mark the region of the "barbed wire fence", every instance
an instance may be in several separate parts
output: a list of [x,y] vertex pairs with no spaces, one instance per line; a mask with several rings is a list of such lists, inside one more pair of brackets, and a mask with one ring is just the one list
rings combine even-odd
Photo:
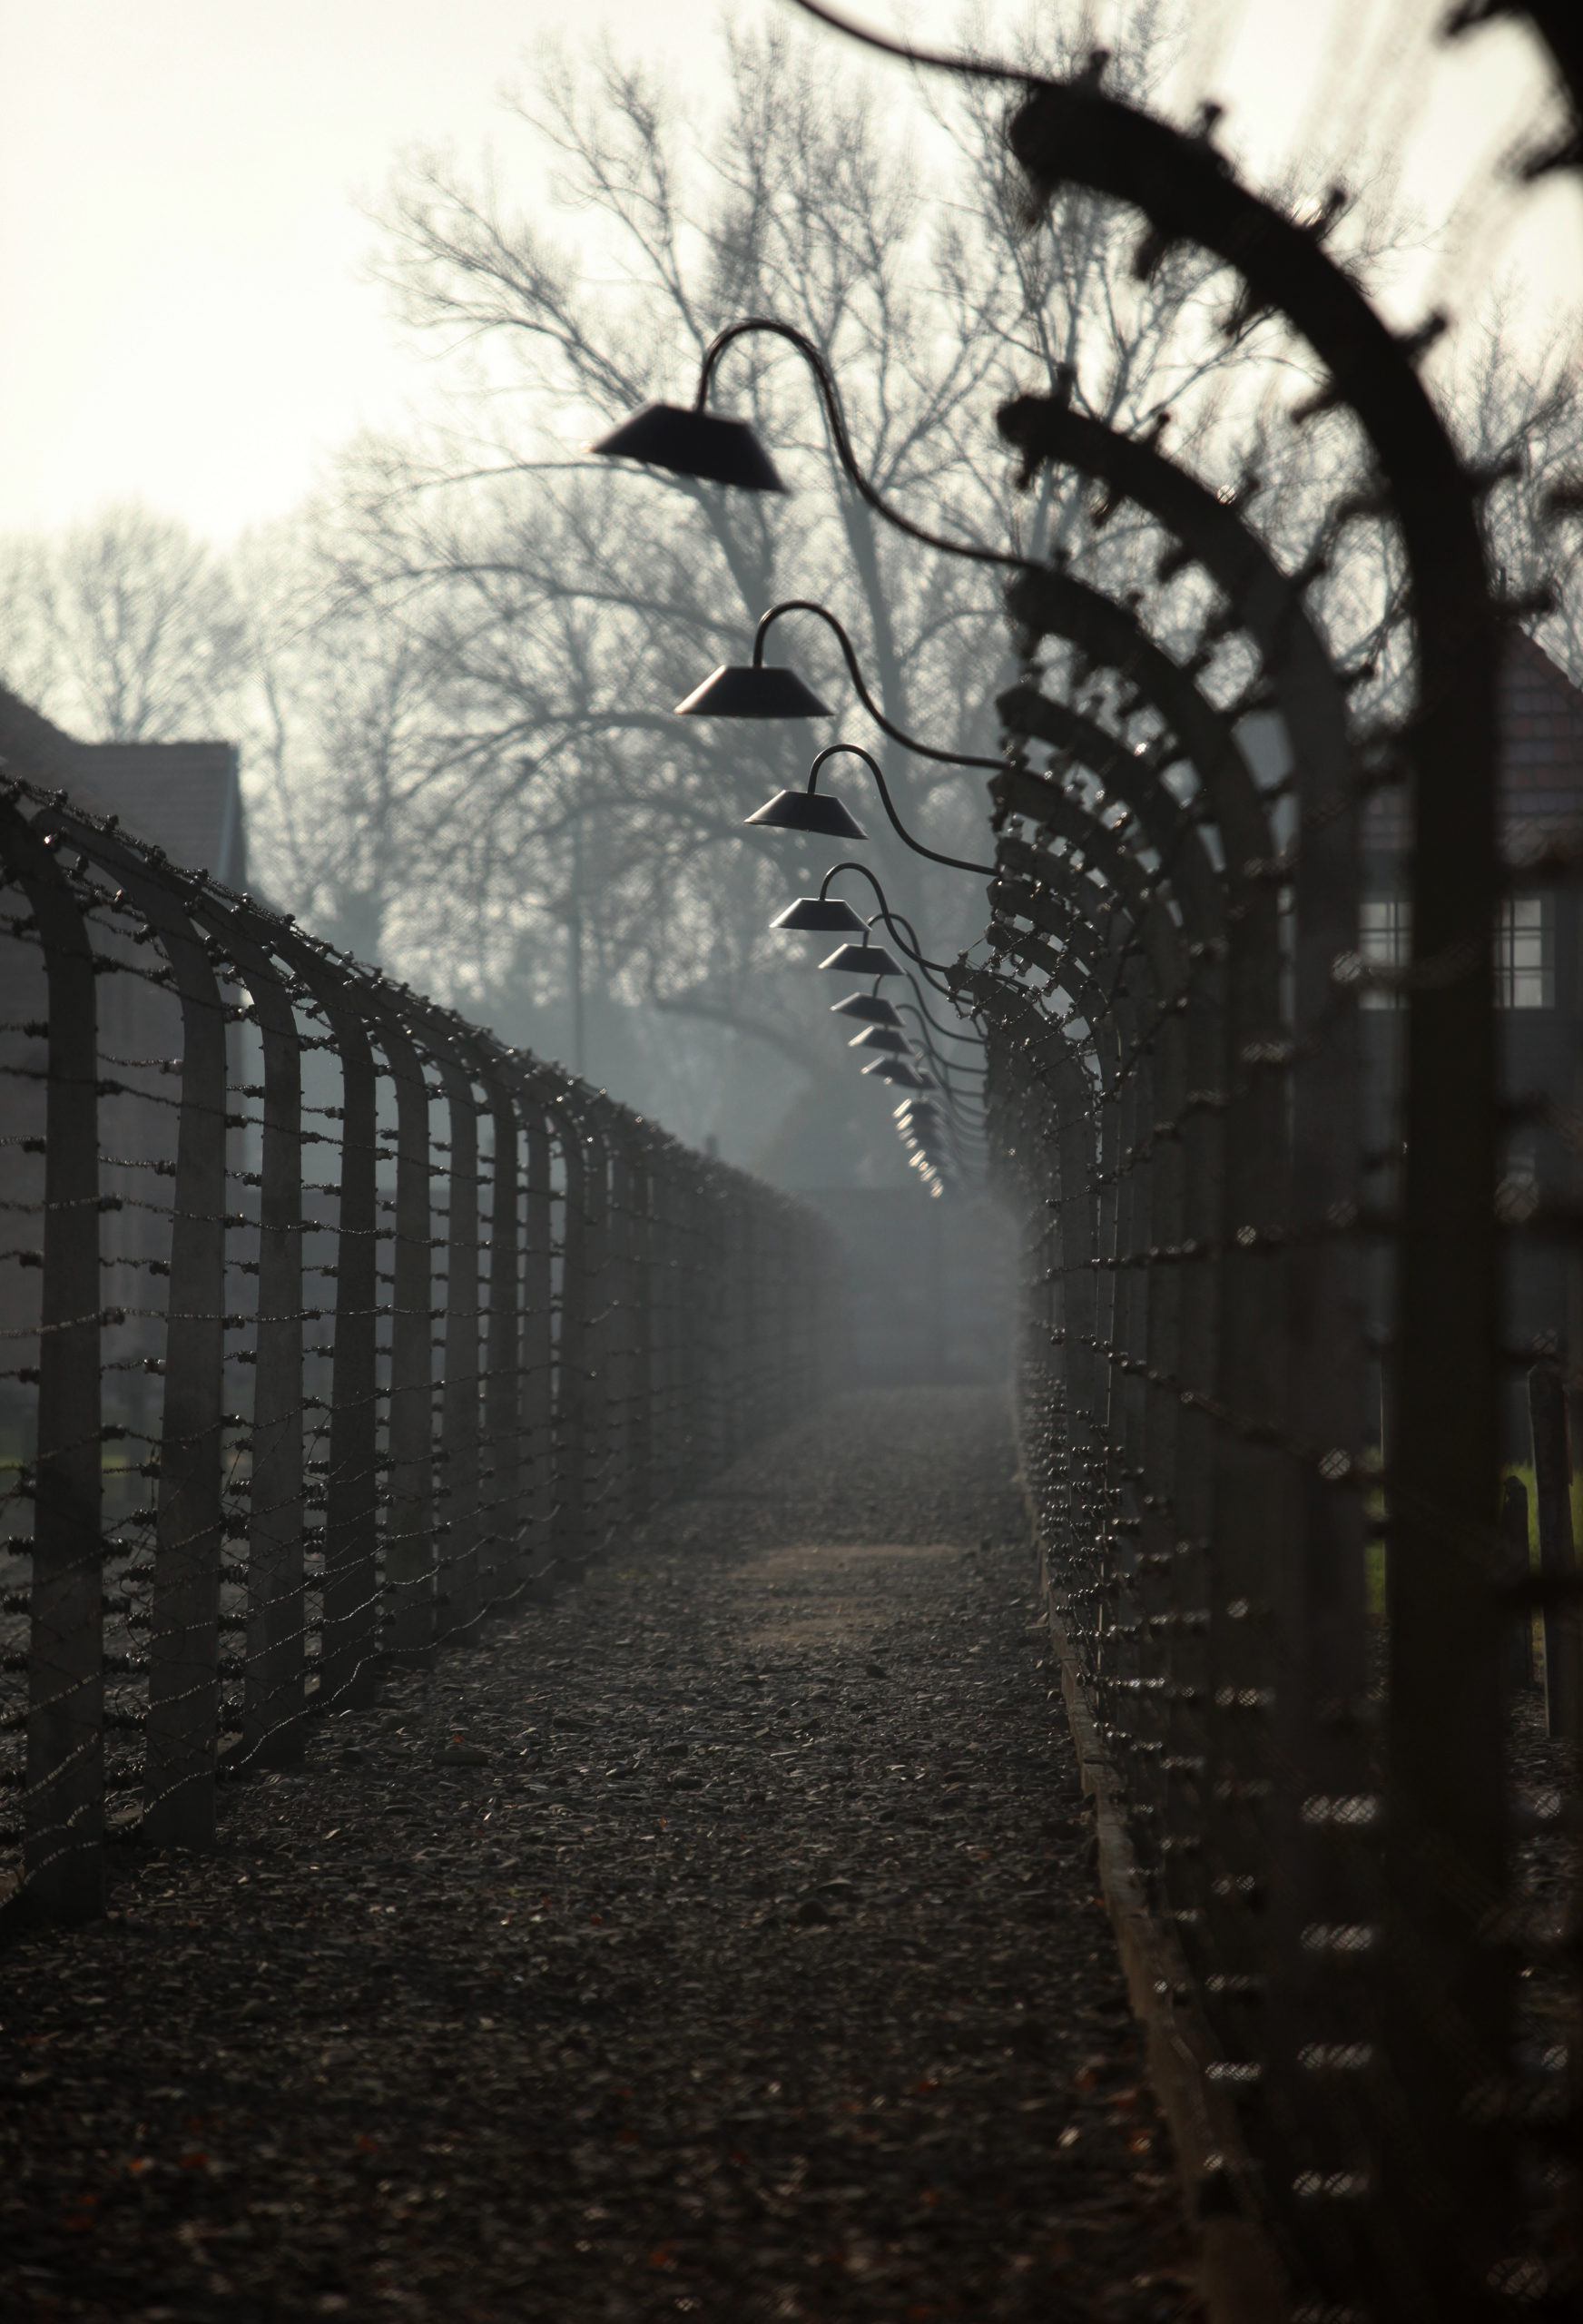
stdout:
[[[1007,134],[1034,199],[1099,195],[1137,214],[1140,276],[1184,244],[1217,254],[1230,271],[1234,328],[1273,314],[1313,359],[1321,382],[1294,420],[1349,413],[1365,458],[1301,571],[1285,571],[1256,529],[1257,487],[1217,492],[1169,455],[1163,423],[1126,434],[1088,415],[1074,375],[999,414],[1026,479],[1052,466],[1078,485],[1096,536],[1119,507],[1155,535],[1153,584],[1119,599],[1062,558],[1018,573],[1006,598],[1024,677],[1000,699],[1008,765],[990,783],[998,837],[988,960],[959,964],[956,994],[986,1031],[993,1167],[1022,1220],[1027,1293],[1018,1394],[1022,1443],[1067,1703],[1109,1828],[1112,1910],[1142,1915],[1157,2059],[1185,2098],[1174,2120],[1200,2219],[1263,2239],[1239,2310],[1329,2324],[1572,2314],[1583,2283],[1583,2002],[1578,1612],[1566,1427],[1583,1380],[1564,1333],[1525,1342],[1513,1327],[1520,1270],[1576,1289],[1579,1135],[1564,1100],[1523,1084],[1506,1030],[1525,969],[1524,899],[1575,931],[1583,899],[1576,832],[1520,853],[1499,827],[1496,693],[1504,637],[1531,606],[1503,601],[1485,569],[1479,507],[1500,478],[1468,470],[1418,376],[1432,331],[1399,340],[1326,248],[1327,217],[1296,218],[1247,191],[1204,127],[1189,136],[1106,94],[1103,57],[1074,83],[1022,82]],[[1381,628],[1412,672],[1400,712],[1358,709],[1375,668],[1338,664],[1311,596],[1358,525],[1377,527],[1405,580]],[[1540,1559],[1531,1570],[1526,1490],[1501,1469],[1513,1386],[1532,1409]],[[1280,734],[1279,763],[1254,763],[1248,736],[1260,715]],[[1184,645],[1178,575],[1199,588],[1200,634]],[[1541,166],[1575,165],[1576,136]]]
[[0,1873],[19,1917],[70,1924],[103,1909],[105,1844],[124,1837],[196,1846],[213,1838],[217,1779],[300,1759],[313,1717],[369,1701],[385,1670],[425,1666],[503,1609],[540,1601],[667,1499],[684,1493],[822,1393],[841,1344],[835,1246],[813,1213],[734,1169],[699,1156],[560,1068],[520,1052],[74,804],[44,724],[0,697]]
[[[1583,881],[1575,832],[1518,858],[1499,823],[1496,694],[1504,638],[1526,610],[1491,585],[1479,510],[1498,480],[1460,459],[1419,376],[1433,330],[1399,338],[1327,248],[1333,208],[1299,218],[1248,191],[1216,147],[1106,94],[1101,58],[1072,83],[1021,74],[1009,147],[1037,198],[1077,190],[1137,213],[1140,275],[1184,243],[1216,254],[1235,280],[1229,333],[1276,315],[1321,378],[1296,421],[1348,414],[1364,460],[1301,570],[1285,570],[1257,531],[1254,494],[1211,490],[1148,432],[1106,428],[1068,392],[1018,399],[1000,423],[1028,471],[1057,464],[1083,481],[1096,529],[1123,500],[1159,536],[1153,587],[1122,600],[1059,561],[1021,573],[1008,598],[1025,675],[1006,695],[989,955],[955,978],[988,1042],[990,1152],[1023,1226],[1027,1285],[1018,1412],[1063,1680],[1086,1768],[1148,1924],[1152,2025],[1193,2105],[1174,2116],[1199,2217],[1266,2235],[1285,2279],[1259,2311],[1316,2324],[1572,2316],[1583,2278],[1583,2090],[1579,1614],[1566,1421],[1583,1403],[1576,1345],[1519,1343],[1513,1288],[1524,1266],[1578,1284],[1578,1121],[1562,1099],[1517,1082],[1501,1007],[1517,1000],[1524,899],[1549,897],[1576,956]],[[106,1833],[206,1838],[217,1764],[266,1764],[300,1749],[303,1723],[536,1591],[810,1398],[835,1311],[829,1253],[794,1206],[678,1149],[614,1105],[77,812],[18,752],[0,806],[7,951],[25,963],[0,1064],[15,1099],[9,1261],[35,1303],[4,1344],[11,1482],[5,1586],[5,1740],[26,1898],[62,1919],[96,1909]],[[1399,707],[1361,714],[1370,672],[1335,659],[1311,594],[1356,525],[1376,527],[1402,579],[1381,625],[1410,677]],[[1531,1410],[1539,1564],[1500,1430],[1516,1384]],[[1163,593],[1189,568],[1204,586],[1201,633],[1184,651]],[[1581,98],[1572,12],[1531,8]],[[170,1036],[134,1042],[132,992],[157,997]],[[1283,763],[1255,764],[1248,722],[1271,713]],[[1213,675],[1229,642],[1251,675],[1234,690]],[[1578,166],[1576,128],[1534,170]],[[1457,26],[1512,11],[1470,0]]]

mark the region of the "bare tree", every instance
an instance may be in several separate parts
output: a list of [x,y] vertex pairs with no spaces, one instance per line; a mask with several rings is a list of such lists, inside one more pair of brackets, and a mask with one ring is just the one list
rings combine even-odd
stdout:
[[[769,509],[681,479],[611,478],[555,441],[684,381],[717,327],[748,311],[797,321],[835,362],[869,468],[882,488],[915,499],[950,477],[941,417],[983,384],[991,358],[968,275],[919,289],[918,202],[860,85],[833,102],[798,44],[781,33],[731,47],[732,102],[706,159],[688,152],[683,120],[641,75],[608,57],[587,77],[557,61],[545,73],[533,121],[559,153],[565,198],[595,212],[626,284],[615,300],[551,251],[533,227],[431,162],[409,172],[397,200],[389,264],[415,321],[508,346],[523,404],[554,417],[550,444],[487,443],[459,476],[450,445],[426,468],[399,458],[364,506],[402,574],[434,585],[415,606],[447,645],[502,744],[501,779],[488,785],[487,847],[508,875],[535,844],[554,878],[578,822],[606,858],[600,887],[613,950],[641,965],[651,995],[679,1000],[674,937],[690,914],[674,873],[709,851],[707,977],[714,993],[761,954],[764,901],[782,892],[780,864],[739,848],[742,816],[763,797],[768,771],[793,780],[795,755],[743,750],[740,734],[676,726],[668,707],[719,659],[742,656],[753,620],[779,596],[817,596],[847,618],[890,716],[948,743],[984,732],[988,670],[974,665],[994,591],[940,561],[900,555],[857,496],[831,489],[816,402],[793,358],[752,342],[728,358],[727,400],[749,408],[802,488],[791,509]],[[915,814],[949,819],[966,785],[919,769],[881,745]],[[837,684],[827,642],[804,626],[791,651]],[[670,959],[634,940],[652,927]],[[905,859],[891,874],[916,895]]]
[[[643,1006],[648,1045],[689,1021],[716,1042],[820,1079],[831,1055],[801,948],[766,932],[774,909],[823,871],[830,854],[743,832],[743,818],[774,786],[802,779],[814,743],[841,732],[875,748],[905,818],[929,843],[972,859],[984,852],[979,780],[912,758],[852,719],[845,670],[823,630],[793,616],[772,653],[801,666],[844,721],[814,734],[677,721],[669,706],[717,661],[743,659],[756,617],[785,596],[819,598],[845,621],[888,714],[943,747],[992,752],[995,698],[1010,674],[995,575],[900,540],[834,473],[819,403],[797,359],[773,340],[739,341],[722,364],[715,401],[752,418],[795,489],[782,503],[662,475],[615,475],[580,448],[601,425],[655,396],[688,397],[702,351],[721,325],[753,312],[797,323],[835,367],[860,460],[883,493],[941,531],[1067,558],[1116,595],[1148,586],[1151,617],[1190,653],[1215,609],[1200,573],[1153,586],[1162,543],[1152,524],[1054,470],[1018,497],[991,419],[1006,395],[1057,389],[1117,428],[1169,431],[1172,453],[1227,487],[1292,564],[1326,563],[1312,598],[1342,663],[1379,669],[1368,712],[1398,683],[1407,608],[1389,537],[1360,524],[1321,561],[1329,508],[1362,458],[1343,415],[1293,422],[1313,367],[1270,318],[1242,310],[1230,275],[1204,253],[1173,248],[1140,268],[1136,216],[1098,198],[1067,192],[1033,231],[993,93],[971,87],[908,113],[821,43],[775,28],[726,37],[726,99],[710,121],[629,61],[547,51],[516,117],[551,164],[565,239],[514,205],[500,178],[419,155],[398,177],[378,262],[410,324],[452,357],[427,436],[353,447],[330,499],[241,556],[240,597],[210,586],[211,620],[183,635],[178,615],[222,575],[202,554],[154,556],[158,524],[103,526],[103,556],[71,544],[0,566],[0,588],[42,607],[51,699],[93,700],[97,731],[170,731],[240,666],[257,849],[268,885],[361,952],[390,959],[516,1031],[567,1048],[571,988],[592,1012]],[[1519,382],[1496,330],[1482,370],[1447,388],[1476,445],[1524,443],[1531,478],[1494,496],[1490,519],[1513,530],[1512,582],[1526,586],[1533,499],[1572,459],[1564,356]],[[983,922],[981,887],[903,852],[860,775],[838,763],[832,775],[870,828],[874,868],[943,959],[971,941]],[[1283,195],[1363,275],[1388,261],[1409,231],[1382,190],[1341,197],[1310,161]],[[1175,0],[1140,0],[1114,73],[1139,103],[1169,105],[1185,16]],[[1199,662],[1204,685],[1234,711],[1255,675],[1235,637]],[[1079,69],[1093,30],[1079,22],[1027,54],[1043,70]],[[1093,698],[1143,741],[1151,719],[1100,679]],[[698,1070],[699,1049],[678,1040],[664,1054],[668,1081]]]
[[[1519,341],[1514,321],[1515,299],[1509,287],[1491,301],[1441,387],[1441,399],[1469,459],[1494,481],[1484,503],[1486,538],[1501,594],[1520,608],[1524,625],[1576,684],[1583,685],[1583,529],[1576,521],[1578,480],[1583,477],[1583,325],[1576,316],[1562,316],[1538,345]],[[1555,522],[1557,500],[1571,507],[1572,522]]]
[[49,556],[48,543],[37,537],[13,537],[0,541],[0,679],[16,695],[44,711],[59,705],[62,688],[59,642],[45,612]]
[[[1034,507],[1017,504],[991,419],[1004,395],[1077,374],[1078,395],[1118,426],[1143,425],[1169,398],[1195,441],[1213,448],[1226,300],[1213,263],[1175,253],[1140,282],[1135,223],[1100,202],[1078,203],[1035,241],[1005,164],[998,117],[971,108],[902,137],[858,74],[831,85],[828,50],[776,30],[728,40],[729,98],[723,119],[702,129],[644,74],[607,54],[580,65],[551,54],[520,116],[556,157],[558,197],[585,223],[580,250],[561,250],[487,178],[476,183],[431,156],[409,163],[391,202],[382,267],[415,327],[467,349],[473,391],[428,446],[362,447],[339,511],[339,583],[419,636],[431,671],[446,671],[457,717],[447,879],[432,878],[425,972],[457,980],[484,1006],[565,957],[548,932],[578,919],[594,976],[623,997],[806,1049],[811,992],[765,926],[775,907],[829,857],[743,842],[743,814],[807,767],[803,739],[674,721],[668,707],[718,660],[743,658],[753,620],[778,597],[818,597],[845,619],[889,716],[946,748],[994,749],[993,699],[1009,675],[994,575],[899,542],[832,474],[818,403],[797,360],[772,340],[739,342],[723,364],[716,399],[752,417],[796,489],[773,507],[678,478],[612,477],[573,448],[600,423],[656,395],[682,396],[713,331],[747,312],[796,322],[831,359],[863,467],[884,493],[946,532],[1082,555],[1121,587],[1149,545],[1146,527],[1087,537],[1082,492],[1045,479]],[[861,721],[843,730],[875,747],[908,819],[931,843],[969,857],[983,852],[980,784],[881,743]],[[875,869],[947,956],[982,926],[982,892],[966,878],[921,867],[891,839],[868,793]],[[804,621],[778,645],[837,705],[851,699],[830,640]],[[1171,42],[1155,25],[1132,67],[1145,97],[1169,70]]]
[[133,501],[108,507],[52,541],[14,540],[0,546],[0,602],[7,612],[5,668],[8,684],[62,722],[92,740],[140,741],[200,734],[227,722],[248,665],[247,630],[223,563],[181,522]]
[[457,740],[447,672],[419,633],[393,615],[374,592],[339,589],[335,560],[324,551],[311,507],[296,518],[245,538],[237,555],[237,586],[247,607],[249,684],[239,704],[254,851],[272,888],[305,918],[358,956],[372,960],[400,951],[425,895],[428,864],[453,852],[442,823],[451,805],[451,761]]

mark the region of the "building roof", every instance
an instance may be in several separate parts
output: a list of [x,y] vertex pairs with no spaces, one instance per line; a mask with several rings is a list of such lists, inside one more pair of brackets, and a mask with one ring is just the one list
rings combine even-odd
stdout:
[[1583,836],[1583,694],[1533,639],[1515,629],[1509,632],[1499,677],[1498,709],[1500,761],[1501,815],[1505,853],[1519,860],[1559,838]]
[[[1519,865],[1557,842],[1583,843],[1583,694],[1535,641],[1515,627],[1507,631],[1497,676],[1498,798],[1501,852],[1509,864]],[[1390,789],[1376,793],[1365,804],[1362,820],[1363,854],[1381,862],[1406,852],[1410,832],[1406,799],[1401,790]]]
[[78,780],[69,787],[83,804],[103,815],[116,814],[123,829],[159,847],[175,862],[208,872],[231,889],[241,890],[246,879],[245,831],[238,776],[238,755],[234,744],[218,741],[74,744]]
[[64,788],[74,801],[95,814],[117,817],[125,832],[161,849],[176,863],[207,872],[239,891],[247,883],[246,834],[236,746],[224,741],[109,743],[80,743],[0,687],[0,758],[8,761],[17,773],[50,788]]

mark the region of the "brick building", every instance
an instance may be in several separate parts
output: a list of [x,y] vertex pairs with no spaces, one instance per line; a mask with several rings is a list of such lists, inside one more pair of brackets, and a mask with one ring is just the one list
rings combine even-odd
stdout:
[[[101,1100],[102,1194],[124,1200],[103,1223],[104,1305],[125,1310],[127,1321],[106,1333],[106,1411],[142,1424],[158,1406],[154,1383],[143,1363],[163,1344],[159,1281],[149,1269],[167,1254],[170,1225],[160,1206],[149,1205],[151,1169],[174,1158],[177,1080],[171,1068],[183,1050],[177,1000],[139,972],[144,959],[96,929],[95,950],[125,956],[130,973],[106,973],[95,982],[100,1059],[106,1078],[124,1083],[126,1094]],[[0,688],[0,761],[26,780],[65,790],[75,802],[161,848],[176,862],[205,869],[233,888],[246,884],[246,832],[236,747],[226,742],[89,743],[77,741]],[[38,1239],[34,1209],[43,1193],[43,1161],[24,1145],[43,1132],[44,1045],[37,1031],[46,1009],[42,959],[33,943],[0,940],[0,1063],[5,1118],[0,1128],[0,1195],[6,1215],[5,1246],[25,1254]],[[40,1275],[25,1258],[0,1268],[0,1370],[10,1374],[35,1361]],[[6,1411],[26,1412],[31,1397],[15,1398],[15,1378],[0,1382],[0,1433],[16,1433]],[[2,905],[9,921],[25,911],[13,889]]]
[[[1556,867],[1583,858],[1583,694],[1532,638],[1509,632],[1499,682],[1499,848],[1512,884],[1499,921],[1496,967],[1504,1093],[1518,1113],[1505,1132],[1500,1203],[1509,1217],[1529,1216],[1546,1193],[1575,1198],[1583,1142],[1583,933],[1575,874],[1555,877]],[[1555,1347],[1583,1358],[1583,1274],[1564,1243],[1525,1242],[1514,1247],[1504,1279],[1503,1344],[1516,1355]],[[1364,821],[1361,949],[1366,960],[1389,967],[1406,960],[1409,939],[1404,854],[1406,830],[1399,801],[1387,793],[1372,803]],[[1393,1134],[1401,1013],[1388,992],[1365,999],[1365,1037],[1373,1058],[1372,1143],[1385,1144]],[[1505,1433],[1507,1458],[1527,1459],[1529,1429],[1522,1365],[1509,1366]],[[1574,1396],[1574,1438],[1583,1442],[1583,1403]]]

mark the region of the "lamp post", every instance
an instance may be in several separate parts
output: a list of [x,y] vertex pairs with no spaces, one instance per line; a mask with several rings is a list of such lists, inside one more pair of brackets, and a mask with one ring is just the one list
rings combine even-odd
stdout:
[[865,839],[866,835],[843,806],[829,795],[816,793],[819,772],[829,760],[839,755],[855,756],[867,767],[876,783],[889,820],[904,844],[914,852],[948,868],[959,869],[991,879],[995,877],[995,866],[957,858],[932,849],[913,838],[900,820],[879,764],[861,746],[839,741],[820,750],[811,763],[806,790],[783,789],[747,819],[748,825]]
[[[632,459],[674,474],[758,491],[785,491],[773,462],[750,425],[706,409],[718,361],[739,338],[761,332],[779,337],[801,355],[814,376],[841,467],[862,499],[891,527],[938,551],[1017,572],[1038,570],[1035,560],[983,545],[948,539],[892,509],[858,466],[832,371],[818,348],[797,328],[773,318],[750,317],[721,331],[704,352],[693,406],[651,404],[590,448],[599,456]],[[831,714],[794,671],[764,665],[763,646],[772,623],[790,611],[808,611],[825,620],[837,635],[860,701],[877,725],[902,747],[938,763],[1001,771],[1003,762],[921,745],[890,721],[873,701],[846,630],[827,609],[810,600],[788,600],[761,618],[750,665],[723,665],[677,707],[680,714],[782,719]],[[856,1017],[862,1004],[881,1006],[878,981],[904,970],[885,948],[871,941],[869,923],[855,944],[847,921],[835,917],[827,888],[838,871],[859,870],[874,886],[880,910],[874,915],[931,985],[950,995],[949,970],[925,956],[909,921],[891,911],[878,881],[861,865],[846,862],[827,874],[818,897],[799,899],[772,923],[778,930],[846,931],[848,938],[821,965],[821,970],[871,976],[875,992],[852,996],[836,1008]],[[858,745],[837,743],[815,755],[805,791],[783,790],[747,821],[760,827],[857,839],[866,836],[841,803],[816,790],[819,769],[834,754],[856,755],[870,769],[892,828],[909,850],[941,865],[994,878],[994,867],[948,855],[916,841],[901,823],[876,761]],[[921,1093],[931,1084],[900,1057],[881,1055],[864,1070]],[[954,1112],[959,1101],[929,1036],[919,992],[919,1023]],[[913,1157],[939,1193],[938,1158],[921,1139]]]
[[[851,920],[864,931],[864,944],[874,921],[880,921],[909,960],[927,972],[945,979],[949,973],[944,964],[929,959],[919,948],[919,940],[909,919],[891,911],[880,881],[867,866],[850,859],[837,863],[825,873],[817,899],[800,899],[772,923],[772,927],[819,932],[849,926],[849,921],[833,917],[836,911],[850,913],[850,907],[827,895],[831,882],[842,872],[854,872],[870,882],[880,909],[866,924],[851,912]],[[840,954],[860,949],[848,945],[820,965],[823,968],[850,966]],[[806,908],[831,914],[831,918],[801,917]],[[871,947],[874,956],[890,960],[890,955],[880,947]],[[890,969],[876,973],[902,973],[893,960]]]
[[920,526],[890,507],[857,464],[833,373],[821,352],[801,330],[777,318],[749,316],[719,331],[703,354],[693,408],[663,403],[648,405],[589,447],[595,456],[627,458],[681,476],[751,490],[782,492],[786,489],[771,458],[749,424],[706,409],[713,373],[725,351],[742,337],[761,333],[780,337],[802,356],[813,375],[827,417],[838,461],[860,496],[890,527],[940,552],[1005,569],[1037,570],[1036,560],[984,545],[952,540]]
[[675,707],[676,714],[740,719],[777,720],[832,714],[793,669],[764,664],[763,655],[769,633],[776,621],[793,612],[810,613],[824,622],[837,637],[860,701],[876,726],[909,753],[939,763],[1001,773],[1005,760],[949,751],[918,741],[891,721],[874,700],[847,630],[835,615],[817,601],[792,598],[769,608],[757,624],[750,665],[721,665]]
[[[824,970],[875,975],[874,992],[849,996],[832,1011],[858,1019],[862,1029],[848,1046],[880,1051],[864,1068],[865,1074],[910,1088],[929,1087],[930,1082],[909,1059],[910,1045],[902,1035],[900,1010],[878,993],[879,980],[889,974],[905,974],[918,999],[903,1005],[918,1019],[925,1052],[939,1075],[937,1082],[959,1128],[968,1128],[961,1114],[963,1095],[954,1085],[954,1077],[972,1069],[954,1066],[936,1050],[930,1029],[948,1033],[929,1015],[915,980],[885,949],[870,942],[872,923],[881,921],[905,954],[926,971],[948,972],[922,954],[909,922],[891,911],[881,885],[866,865],[846,860],[826,872],[817,896],[798,898],[770,923],[774,930],[794,932],[860,934],[860,942],[845,941],[820,965]],[[880,909],[867,923],[841,899],[829,894],[831,882],[844,872],[856,872],[872,886]]]
[[[783,789],[746,821],[762,828],[825,834],[850,832],[861,840],[866,835],[841,803],[816,789],[820,772],[829,760],[841,754],[858,757],[873,776],[893,828],[911,850],[949,868],[964,869],[993,880],[996,868],[945,855],[912,839],[898,818],[882,773],[870,754],[858,746],[840,742],[821,749],[813,759],[805,790]],[[817,897],[800,898],[772,922],[773,929],[811,932],[853,931],[860,924],[850,907],[829,896],[830,882],[841,870],[859,870],[873,885],[885,924],[921,969],[947,975],[942,965],[926,960],[909,923],[902,921],[911,943],[903,939],[879,881],[862,865],[847,862],[828,872]],[[839,1007],[868,1017],[869,1029],[850,1045],[881,1046],[874,1036],[888,1031],[900,1043],[900,1020],[893,1007],[875,997],[855,996]],[[926,1047],[949,1088],[949,1068],[934,1049],[927,1027],[933,1022],[920,1007],[918,1012]],[[827,965],[851,966],[850,960],[838,954]],[[876,1008],[886,1012],[881,1017],[869,1013]]]
[[[777,318],[749,317],[721,330],[705,350],[692,409],[660,402],[646,407],[593,444],[595,455],[630,459],[675,474],[755,491],[785,491],[772,460],[749,424],[707,409],[713,378],[723,356],[738,339],[759,332],[779,337],[799,352],[811,369],[825,410],[838,462],[860,497],[891,527],[938,551],[1021,574],[1040,570],[1036,560],[980,544],[952,540],[916,523],[890,507],[857,464],[833,372],[808,335]],[[921,757],[1001,771],[1002,762],[950,753],[914,743],[880,712],[864,683],[850,639],[835,617],[811,601],[794,600],[771,610],[760,622],[752,665],[721,667],[677,708],[684,714],[785,718],[829,715],[829,712],[794,672],[764,668],[763,641],[773,620],[792,609],[812,611],[835,629],[863,704],[884,733]],[[931,861],[993,878],[991,867],[945,855],[912,839],[896,814],[880,771],[869,753],[851,744],[837,744],[815,757],[806,792],[783,791],[748,821],[763,826],[843,836],[864,836],[841,804],[817,793],[817,773],[826,758],[840,751],[862,758],[875,777],[889,820],[907,847]],[[845,942],[821,965],[822,969],[882,975],[900,971],[883,948],[870,945],[866,929],[861,944]],[[909,921],[891,912],[875,881],[884,926],[930,982],[949,994],[949,970],[924,957]],[[792,912],[828,902],[824,890],[817,900],[799,899]],[[782,914],[776,927],[815,926]]]

